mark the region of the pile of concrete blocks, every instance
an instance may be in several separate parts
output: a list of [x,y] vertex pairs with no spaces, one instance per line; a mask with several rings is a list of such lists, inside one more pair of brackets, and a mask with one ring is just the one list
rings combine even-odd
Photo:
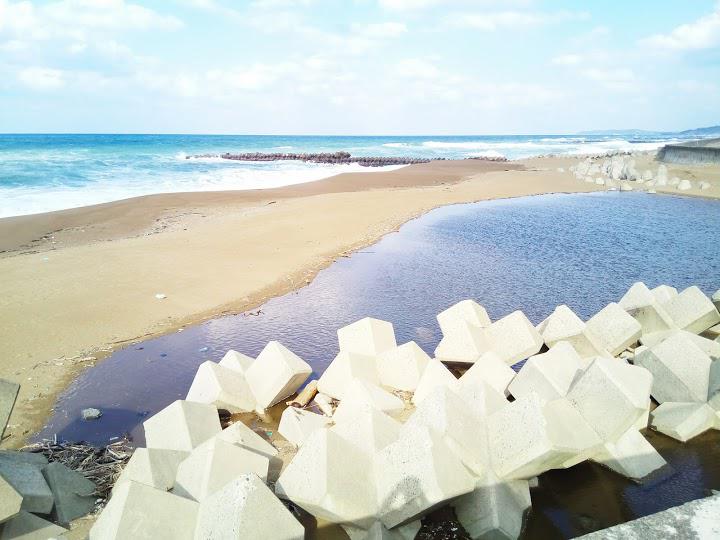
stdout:
[[213,404],[178,400],[144,422],[147,448],[138,448],[116,482],[111,498],[91,530],[88,538],[95,540],[130,538],[165,539],[199,539],[257,538],[302,540],[305,534],[304,528],[267,485],[278,451],[272,444],[241,422],[236,422],[222,430],[217,407]]
[[215,405],[232,413],[263,411],[271,407],[297,391],[312,372],[312,368],[303,360],[277,341],[270,341],[255,360],[235,351],[229,351],[219,363],[206,361],[199,367],[186,397],[188,401]]
[[[43,454],[23,451],[1,450],[0,455],[0,539],[23,538],[64,538],[70,522],[93,511],[96,501],[96,485],[81,474],[58,462],[50,462]],[[19,385],[0,378],[0,435],[4,432],[19,390]]]

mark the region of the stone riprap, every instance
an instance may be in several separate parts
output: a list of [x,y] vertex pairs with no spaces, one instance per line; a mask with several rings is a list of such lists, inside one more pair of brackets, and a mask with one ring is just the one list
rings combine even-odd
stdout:
[[[718,425],[720,406],[720,350],[707,334],[720,320],[715,304],[696,287],[680,291],[666,285],[652,289],[636,282],[625,295],[584,322],[569,306],[559,306],[535,327],[519,310],[493,322],[479,303],[466,299],[437,316],[443,337],[433,359],[414,342],[397,345],[392,323],[366,318],[338,330],[339,352],[317,384],[321,393],[293,403],[282,414],[278,433],[291,444],[277,447],[292,450],[274,486],[275,494],[318,518],[341,526],[351,538],[413,538],[424,515],[449,504],[472,538],[491,537],[518,538],[531,506],[530,487],[542,473],[591,460],[638,482],[667,465],[641,432],[649,426],[683,441]],[[178,401],[145,422],[148,450],[134,458],[118,484],[117,502],[108,505],[91,538],[116,538],[130,522],[151,520],[146,500],[163,507],[153,531],[172,530],[162,517],[185,507],[186,534],[211,538],[260,534],[267,539],[301,537],[302,530],[293,516],[266,486],[269,462],[277,456],[275,447],[240,421],[221,431],[216,406],[251,396],[261,410],[296,392],[309,373],[304,361],[273,341],[255,361],[236,352],[226,354],[221,367],[244,379],[240,385],[209,384],[202,402]],[[267,508],[274,508],[282,527],[265,529]],[[467,370],[458,378],[443,361],[462,362]],[[517,373],[509,366],[524,360]],[[653,399],[661,405],[650,413]]]

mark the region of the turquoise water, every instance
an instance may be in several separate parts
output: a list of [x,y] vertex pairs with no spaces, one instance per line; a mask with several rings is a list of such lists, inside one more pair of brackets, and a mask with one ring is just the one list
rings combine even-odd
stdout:
[[185,159],[196,154],[220,154],[226,152],[329,152],[343,150],[359,156],[401,156],[431,158],[461,158],[477,156],[504,156],[511,159],[554,153],[599,153],[615,150],[642,150],[656,148],[668,139],[667,135],[646,135],[641,138],[628,139],[617,136],[536,135],[532,136],[395,137],[247,136],[173,135],[0,135],[0,217],[37,213],[111,201],[136,196],[166,192],[262,189],[310,181],[353,170],[375,170],[353,165],[308,164],[297,162],[235,162],[216,158]]

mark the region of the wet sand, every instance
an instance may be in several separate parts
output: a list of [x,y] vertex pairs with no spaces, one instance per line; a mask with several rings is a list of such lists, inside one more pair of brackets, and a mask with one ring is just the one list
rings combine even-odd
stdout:
[[[498,163],[471,160],[434,162],[409,166],[392,172],[350,173],[311,183],[270,190],[156,195],[72,210],[0,220],[0,341],[5,349],[0,376],[23,384],[3,446],[18,446],[44,423],[59,392],[81,371],[124,344],[168,332],[225,313],[243,312],[268,299],[303,286],[337,257],[370,244],[408,220],[441,205],[558,192],[587,192],[604,188],[576,180],[568,169],[578,158],[541,158],[522,162]],[[702,195],[716,195],[716,187]],[[167,298],[155,299],[160,292]]]

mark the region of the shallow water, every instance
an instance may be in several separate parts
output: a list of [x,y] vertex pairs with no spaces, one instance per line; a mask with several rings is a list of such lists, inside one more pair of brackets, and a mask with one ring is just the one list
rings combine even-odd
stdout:
[[[125,348],[79,377],[59,400],[55,414],[40,436],[101,442],[128,431],[139,445],[143,442],[141,422],[172,401],[185,396],[198,365],[207,359],[219,359],[229,347],[256,356],[268,340],[277,339],[312,364],[317,377],[337,353],[336,329],[367,315],[394,322],[398,343],[414,339],[431,354],[441,336],[434,315],[459,300],[472,296],[485,306],[493,320],[520,308],[537,324],[559,304],[566,303],[585,319],[612,301],[617,301],[633,282],[641,280],[652,287],[665,282],[681,289],[694,284],[710,294],[720,286],[720,244],[715,239],[720,226],[720,202],[698,199],[630,193],[603,193],[531,197],[443,207],[411,222],[374,245],[336,262],[304,289],[266,302],[258,313],[224,317]],[[652,440],[675,469],[673,475],[641,487],[589,462],[565,471],[552,471],[542,476],[539,489],[533,490],[533,511],[528,527],[527,538],[568,537],[647,514],[706,495],[709,488],[720,489],[720,436],[717,432],[683,445],[652,433]],[[79,421],[81,408],[98,407],[105,413],[99,421]]]

